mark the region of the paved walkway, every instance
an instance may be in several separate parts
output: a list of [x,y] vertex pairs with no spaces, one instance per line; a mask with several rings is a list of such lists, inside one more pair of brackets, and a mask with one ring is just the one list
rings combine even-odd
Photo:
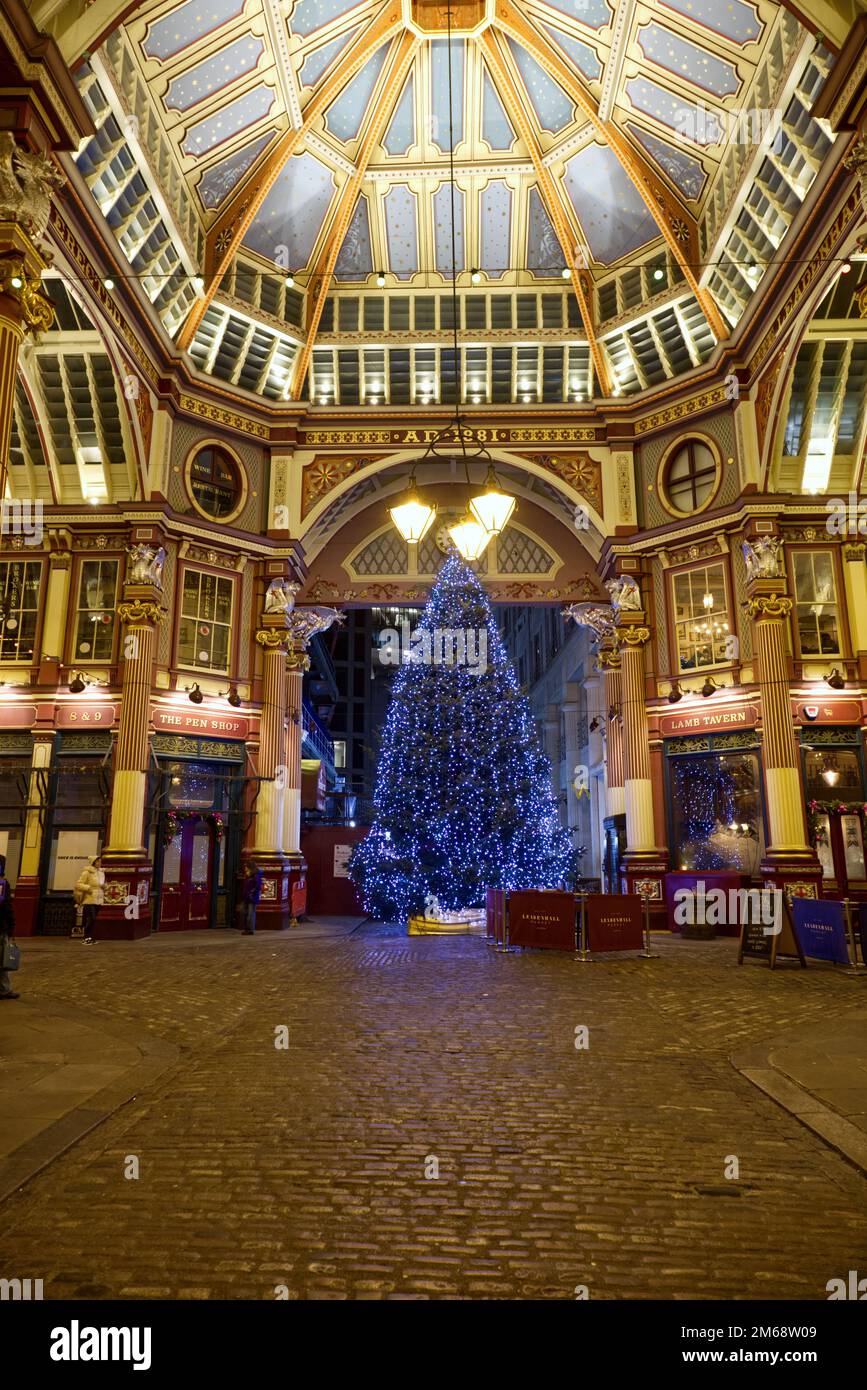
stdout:
[[[273,1297],[279,1289],[296,1298],[571,1297],[584,1284],[592,1297],[824,1298],[827,1280],[867,1266],[867,1178],[731,1064],[753,1049],[772,1067],[793,1063],[786,1047],[769,1052],[768,1040],[833,1025],[849,1040],[864,1013],[865,984],[817,966],[806,971],[735,964],[736,943],[657,939],[658,960],[625,959],[582,966],[564,956],[497,954],[478,939],[407,938],[393,930],[331,925],[326,932],[244,938],[228,933],[130,943],[25,942],[20,1002],[1,1005],[26,1029],[31,1015],[59,1018],[85,1007],[89,1045],[99,1029],[141,1053],[158,1048],[160,1071],[0,1207],[0,1277],[43,1277],[46,1297]],[[70,1036],[54,1047],[61,1060],[76,1055]],[[138,1065],[119,1045],[110,1063]],[[588,1028],[588,1048],[574,1046],[579,1027]]]

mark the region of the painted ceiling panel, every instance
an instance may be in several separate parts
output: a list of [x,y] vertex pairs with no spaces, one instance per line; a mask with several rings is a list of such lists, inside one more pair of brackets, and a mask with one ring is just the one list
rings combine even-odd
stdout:
[[540,125],[545,130],[555,134],[575,118],[575,108],[563,90],[528,52],[509,37],[508,43]]
[[372,56],[329,107],[325,117],[326,124],[331,133],[344,141],[354,140],[358,135],[369,102],[384,62],[388,46],[384,44]]
[[481,129],[482,137],[493,151],[507,151],[511,149],[516,140],[516,136],[488,73],[485,69],[483,75],[482,108],[482,122]]
[[590,81],[598,80],[601,74],[602,64],[596,52],[591,46],[552,26],[547,24],[543,26],[550,36],[564,51],[581,74]]
[[348,13],[357,6],[358,0],[297,0],[291,13],[290,24],[293,33],[304,36],[313,33],[332,21]]
[[566,165],[565,182],[574,208],[584,232],[594,259],[604,263],[613,262],[632,252],[660,233],[639,194],[614,154],[608,147],[593,143],[575,154]]
[[164,60],[172,57],[242,13],[247,0],[188,0],[151,25],[143,45],[145,53],[152,58]]
[[389,263],[389,268],[399,279],[407,279],[418,271],[417,197],[404,185],[398,184],[390,188],[384,200]]
[[597,30],[612,23],[613,17],[613,8],[608,5],[605,0],[545,0],[546,4],[552,8],[577,20],[588,27]]
[[490,278],[500,278],[510,268],[511,236],[512,192],[503,181],[491,181],[479,196],[479,226],[480,266]]
[[290,159],[272,187],[244,238],[244,245],[267,259],[292,269],[298,269],[307,265],[334,192],[335,182],[331,171],[311,154],[305,153]]
[[275,102],[275,93],[271,87],[262,84],[228,104],[214,114],[190,128],[182,147],[185,153],[191,155],[203,155],[269,114]]
[[192,67],[171,82],[166,94],[165,103],[168,109],[183,111],[187,110],[214,93],[221,91],[242,76],[254,70],[265,48],[264,41],[249,34],[228,45],[217,54]]
[[[442,183],[433,197],[436,270],[450,279],[452,275],[452,226],[451,185]],[[464,244],[465,195],[462,189],[456,187],[454,201],[455,252],[454,262],[456,271],[466,270]]]
[[335,275],[338,280],[349,281],[358,281],[364,279],[373,272],[368,202],[366,197],[362,196],[358,203],[335,265]]
[[[449,90],[449,54],[447,40],[435,40],[430,43],[431,55],[431,100],[432,114],[430,135],[434,145],[445,153],[450,147]],[[464,138],[464,100],[465,44],[461,42],[452,44],[451,71],[452,102],[451,107],[454,146],[458,145]]]
[[642,52],[659,66],[720,98],[735,94],[741,85],[734,66],[656,23],[651,23],[638,30],[638,39]]
[[302,86],[311,87],[315,86],[340,53],[358,35],[358,28],[353,28],[312,51],[305,59],[301,67],[299,76]]
[[204,174],[198,185],[199,195],[205,207],[211,209],[217,208],[228,195],[274,137],[276,131],[272,129],[259,136],[249,144],[212,167]]
[[700,197],[706,179],[706,175],[701,162],[684,149],[673,146],[668,142],[630,121],[626,128],[631,132],[657,164],[683,194],[686,198],[693,200]]
[[564,264],[564,256],[555,231],[548,216],[537,188],[533,187],[529,192],[529,206],[527,244],[527,266],[534,274],[544,277],[553,277],[561,274]]
[[383,143],[387,153],[393,156],[404,156],[415,142],[414,79],[412,73],[405,85],[395,110]]
[[740,0],[660,0],[661,5],[726,38],[741,45],[756,41],[759,37],[763,27],[755,7]]
[[639,77],[626,82],[626,92],[634,108],[653,117],[682,136],[704,146],[715,144],[722,140],[723,132],[717,116],[704,105],[695,105],[677,96],[672,92],[647,78]]

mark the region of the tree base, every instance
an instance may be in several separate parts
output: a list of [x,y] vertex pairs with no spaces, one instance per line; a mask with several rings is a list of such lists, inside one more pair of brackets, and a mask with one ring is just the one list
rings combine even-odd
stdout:
[[430,917],[422,915],[410,916],[408,924],[408,936],[431,935],[486,935],[486,915],[484,909],[467,909],[460,913],[447,914],[442,917]]

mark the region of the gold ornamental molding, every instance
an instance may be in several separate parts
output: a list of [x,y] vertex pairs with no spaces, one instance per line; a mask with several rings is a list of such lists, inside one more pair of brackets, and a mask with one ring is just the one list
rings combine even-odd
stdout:
[[666,425],[709,409],[728,400],[727,388],[721,384],[687,400],[680,400],[652,414],[643,417],[635,421],[635,434],[639,436]]
[[272,651],[286,646],[290,639],[290,633],[284,628],[257,629],[255,636],[256,643],[267,650]]
[[122,602],[118,605],[117,613],[123,623],[137,625],[144,623],[158,625],[161,621],[165,611],[159,604],[152,602],[135,600]]
[[[301,447],[395,446],[406,447],[427,445],[442,434],[441,428],[432,426],[428,428],[395,428],[307,429],[302,431]],[[519,443],[555,444],[560,443],[598,443],[596,426],[521,426],[515,427],[481,427],[476,432],[478,439],[485,444],[504,445]]]
[[206,420],[266,441],[270,439],[270,430],[268,426],[239,413],[189,395],[181,394],[180,399],[180,410]]
[[308,671],[310,669],[311,661],[310,657],[303,647],[295,646],[291,646],[286,655],[286,670],[291,673]]
[[793,600],[783,595],[773,594],[755,596],[747,601],[747,611],[750,618],[757,621],[774,621],[786,618],[790,615],[793,607]]
[[848,562],[863,562],[867,553],[867,543],[861,542],[857,542],[847,544],[843,546],[843,557]]
[[597,653],[595,659],[595,663],[597,670],[605,670],[618,671],[621,667],[621,657],[619,649],[600,649]]

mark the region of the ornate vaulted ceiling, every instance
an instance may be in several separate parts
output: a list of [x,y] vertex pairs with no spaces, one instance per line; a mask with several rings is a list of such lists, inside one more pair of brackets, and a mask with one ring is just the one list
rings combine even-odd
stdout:
[[[140,5],[78,76],[101,133],[79,154],[79,167],[168,329],[201,369],[275,399],[309,394],[326,404],[447,399],[456,390],[447,289],[456,255],[464,342],[478,341],[477,357],[461,361],[470,399],[569,399],[641,389],[699,364],[736,323],[816,174],[827,140],[808,113],[828,67],[827,55],[786,10],[766,0],[452,0],[451,73],[445,0],[288,0],[157,0]],[[759,151],[753,214],[733,225],[728,213]],[[453,208],[448,159],[452,132],[457,176]],[[359,349],[354,365],[339,359],[348,342]],[[513,342],[519,331],[528,339],[523,359]],[[493,354],[509,338],[510,360]]]

